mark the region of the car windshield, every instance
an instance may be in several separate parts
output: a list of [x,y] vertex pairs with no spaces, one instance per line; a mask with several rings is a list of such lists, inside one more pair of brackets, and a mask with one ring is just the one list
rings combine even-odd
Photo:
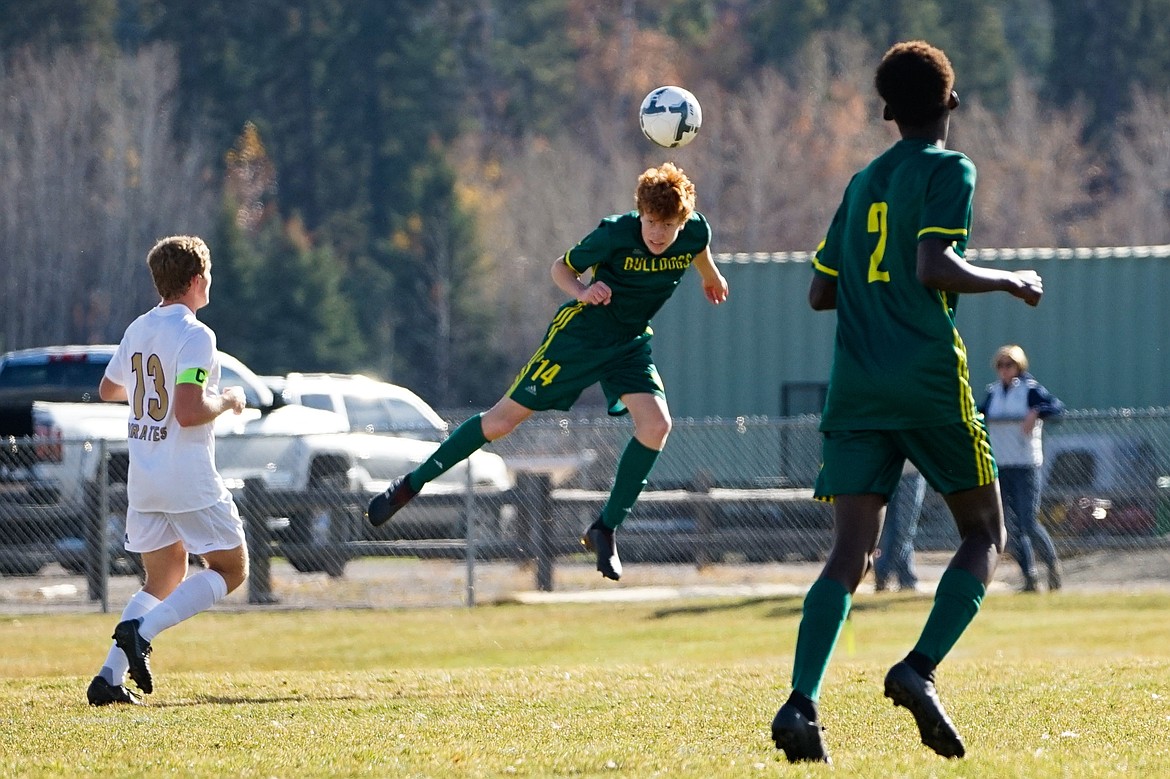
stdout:
[[37,386],[91,387],[96,391],[103,376],[109,357],[101,361],[85,359],[69,360],[58,360],[36,363],[9,363],[0,373],[0,388],[39,387]]
[[406,403],[385,398],[360,396],[346,396],[345,401],[351,429],[356,431],[410,433],[436,433],[436,427],[418,411]]
[[247,406],[254,408],[260,408],[264,406],[264,402],[259,395],[253,384],[231,368],[221,365],[221,372],[220,387],[224,388],[233,386],[237,386],[243,388],[245,394]]

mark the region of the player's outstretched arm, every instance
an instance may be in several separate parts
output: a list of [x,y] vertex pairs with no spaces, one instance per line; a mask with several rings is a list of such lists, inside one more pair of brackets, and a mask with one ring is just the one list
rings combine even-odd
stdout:
[[730,293],[726,280],[719,271],[710,254],[708,247],[698,254],[692,262],[701,276],[702,288],[707,299],[713,304],[717,305],[725,301]]
[[929,288],[958,293],[978,293],[994,291],[1005,291],[1033,306],[1039,303],[1043,293],[1041,277],[1033,270],[1007,271],[978,267],[967,262],[955,252],[950,242],[940,238],[926,238],[918,243],[917,264],[917,273],[920,283]]

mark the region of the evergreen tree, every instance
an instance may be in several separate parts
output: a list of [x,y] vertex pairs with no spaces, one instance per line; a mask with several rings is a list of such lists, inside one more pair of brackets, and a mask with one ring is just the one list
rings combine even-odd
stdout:
[[1033,0],[1003,0],[1003,17],[1005,21],[1005,37],[1020,66],[1021,74],[1037,84],[1047,72],[1054,51],[1053,12],[1052,0],[1040,2]]
[[1106,135],[1130,107],[1132,90],[1137,87],[1163,93],[1170,88],[1170,0],[1053,0],[1054,40],[1059,42],[1052,59],[1047,81],[1058,105],[1068,105],[1083,99],[1090,108],[1089,134],[1107,143]]
[[221,348],[234,354],[258,372],[280,374],[292,371],[335,371],[338,365],[359,364],[364,347],[349,299],[341,293],[341,268],[328,248],[314,247],[298,218],[283,221],[270,216],[251,238],[238,226],[238,208],[225,207],[212,251],[216,293],[204,319],[217,332]]
[[1018,61],[1014,51],[1009,47],[1001,3],[984,0],[950,0],[946,19],[963,19],[961,28],[948,23],[946,38],[949,42],[943,45],[956,70],[958,82],[956,88],[962,98],[975,97],[988,106],[1002,113],[1011,101],[1010,84]]
[[42,56],[61,47],[96,47],[112,50],[114,42],[114,21],[116,17],[118,0],[40,0],[33,2],[8,0],[0,3],[0,50],[10,54],[17,48],[29,47]]
[[392,276],[394,295],[383,309],[394,318],[396,360],[383,374],[426,395],[432,404],[449,407],[471,402],[488,403],[501,391],[494,381],[484,381],[484,372],[500,368],[500,356],[484,346],[495,324],[491,306],[480,296],[480,254],[475,243],[473,222],[450,194],[454,185],[454,173],[436,145],[429,151],[427,164],[416,166],[409,181],[412,210],[398,218],[385,250]]
[[263,274],[264,264],[263,259],[238,221],[239,206],[226,194],[221,205],[214,231],[207,241],[211,252],[214,289],[210,305],[199,315],[217,334],[219,348],[236,356],[256,371],[264,373],[271,372],[269,366],[262,360],[258,362],[260,344],[253,337],[256,292]]
[[354,365],[361,361],[364,345],[349,298],[342,293],[343,268],[328,247],[315,246],[299,217],[283,221],[271,201],[275,185],[275,173],[256,127],[248,123],[227,156],[223,204],[212,250],[214,275],[218,281],[215,302],[206,317],[220,335],[221,345],[260,372],[283,373],[295,370],[337,370],[339,365]]
[[565,0],[539,0],[528,4],[485,0],[469,21],[466,38],[459,47],[461,69],[469,83],[469,95],[476,107],[482,129],[499,137],[517,138],[532,134],[553,134],[566,125],[576,107],[576,60],[582,45],[569,33],[571,18]]
[[[428,255],[431,244],[420,244],[421,257],[393,248],[402,226],[423,215],[454,212],[454,178],[427,168],[444,166],[442,149],[465,129],[464,85],[457,77],[458,59],[453,45],[463,21],[462,3],[409,0],[350,2],[319,0],[240,4],[223,0],[156,0],[166,11],[157,17],[155,36],[182,40],[185,101],[192,111],[213,117],[219,137],[251,120],[265,137],[275,173],[275,200],[281,213],[298,215],[279,232],[267,224],[260,237],[264,252],[299,260],[312,246],[327,250],[330,265],[342,265],[344,289],[357,316],[356,337],[368,341],[379,373],[387,376],[403,364],[432,378],[447,375],[437,365],[448,351],[415,352],[395,358],[400,339],[396,329],[412,331],[429,327],[433,319],[422,300],[394,285],[412,277],[411,268],[441,265],[447,259]],[[334,370],[350,369],[361,350],[347,347],[336,352]],[[438,186],[410,189],[416,181],[438,182]]]

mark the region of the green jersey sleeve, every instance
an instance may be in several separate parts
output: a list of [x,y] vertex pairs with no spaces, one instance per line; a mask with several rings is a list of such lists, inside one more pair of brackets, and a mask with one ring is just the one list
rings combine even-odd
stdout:
[[925,191],[925,196],[918,233],[919,240],[925,237],[938,237],[955,242],[958,253],[962,256],[967,244],[976,179],[976,168],[969,158],[959,153],[939,157],[937,168],[931,175]]
[[615,217],[607,217],[601,221],[595,229],[579,241],[577,245],[564,254],[564,260],[569,267],[579,274],[604,261],[612,255],[614,250],[614,242],[612,238],[614,231]]

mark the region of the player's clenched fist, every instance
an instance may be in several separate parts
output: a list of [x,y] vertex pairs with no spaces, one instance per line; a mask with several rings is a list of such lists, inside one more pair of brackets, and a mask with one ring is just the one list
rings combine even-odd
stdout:
[[1011,293],[1032,306],[1036,306],[1041,300],[1043,293],[1043,288],[1041,276],[1033,270],[1024,270],[1013,272],[1020,285]]

